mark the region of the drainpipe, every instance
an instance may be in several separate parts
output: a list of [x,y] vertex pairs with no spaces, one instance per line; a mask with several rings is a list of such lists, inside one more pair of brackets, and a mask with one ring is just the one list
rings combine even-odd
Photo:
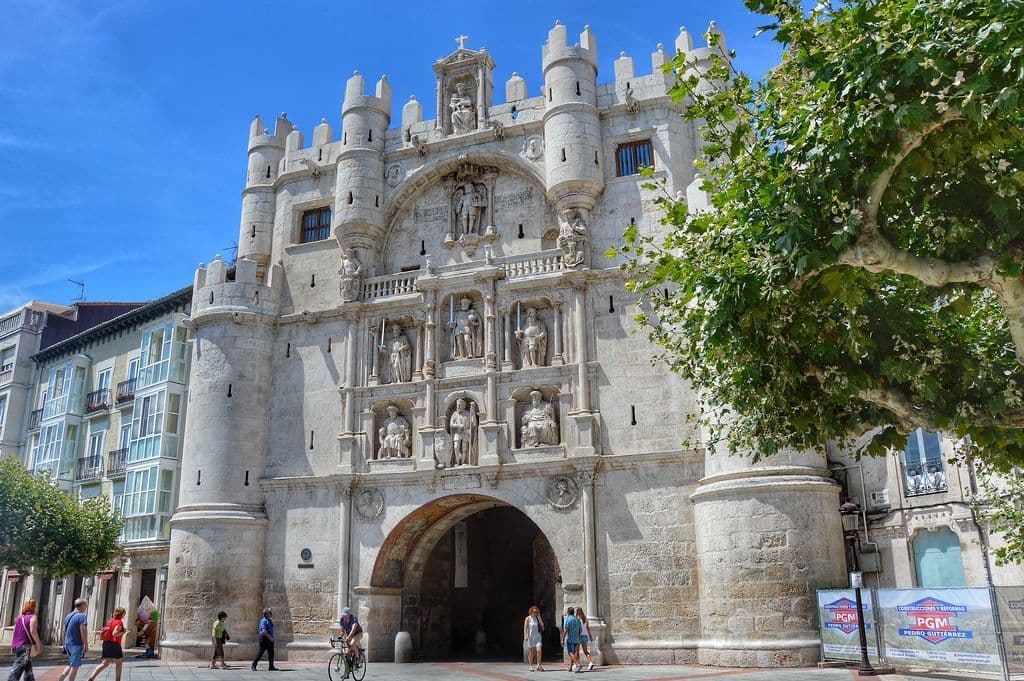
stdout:
[[[855,468],[858,469],[862,493],[865,497],[860,505],[861,521],[864,528],[864,544],[874,547],[875,556],[880,556],[880,550],[878,544],[870,540],[866,509],[867,503],[867,492],[863,469],[863,465],[858,463],[849,465],[829,465],[829,471],[848,470]],[[875,572],[876,588],[880,588],[880,579]],[[853,550],[856,551],[856,546]]]

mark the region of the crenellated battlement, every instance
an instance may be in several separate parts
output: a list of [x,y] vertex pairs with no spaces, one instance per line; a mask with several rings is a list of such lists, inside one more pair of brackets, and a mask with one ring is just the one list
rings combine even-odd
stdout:
[[[702,73],[713,53],[728,55],[724,34],[712,20],[707,32],[718,36],[715,46],[706,38],[703,46],[695,47],[693,35],[683,26],[669,49],[661,42],[651,54],[651,71],[638,73],[633,57],[621,51],[612,63],[613,80],[597,82],[598,107],[602,109],[641,100],[663,97],[674,82],[677,74],[663,72],[665,66],[681,51],[697,62],[697,71]],[[357,70],[347,81],[341,111],[343,120],[351,113],[359,116],[384,117],[383,125],[374,134],[382,141],[386,140],[384,151],[407,148],[413,134],[426,144],[442,138],[437,119],[423,119],[422,98],[411,94],[402,107],[397,127],[391,128],[393,92],[386,75],[378,79],[372,95],[366,93],[366,79]],[[290,162],[298,163],[303,155],[319,163],[327,162],[329,151],[315,152],[337,142],[347,149],[379,146],[366,144],[365,126],[352,122],[347,127],[360,127],[355,139],[349,140],[344,130],[336,137],[337,131],[324,117],[313,130],[312,144],[305,145],[305,135],[282,114],[277,119],[272,135],[258,114],[250,125],[249,152],[260,150],[284,153]],[[491,105],[488,117],[506,127],[538,121],[547,97],[531,97],[528,82],[517,72],[513,72],[505,83],[505,101]],[[586,64],[595,71],[599,71],[596,36],[588,25],[579,35],[579,42],[569,46],[568,28],[557,21],[542,48],[542,61],[544,70],[560,61],[572,60]],[[277,174],[276,164],[269,179],[274,180]],[[287,165],[289,169],[300,170],[306,167]],[[631,91],[629,97],[623,96],[626,89]]]
[[229,316],[237,323],[243,322],[243,316],[257,315],[272,318],[277,317],[284,274],[283,268],[278,263],[269,268],[265,284],[259,282],[258,263],[254,260],[240,259],[235,262],[233,272],[218,254],[208,266],[201,263],[195,272],[191,321],[193,326],[217,321],[220,317]]

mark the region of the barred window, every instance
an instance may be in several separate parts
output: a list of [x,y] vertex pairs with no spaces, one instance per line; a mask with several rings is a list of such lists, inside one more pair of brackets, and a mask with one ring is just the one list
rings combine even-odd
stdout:
[[617,166],[617,176],[627,176],[639,173],[642,167],[654,165],[651,140],[645,140],[618,145],[616,154]]
[[302,219],[301,243],[308,243],[327,239],[330,235],[331,215],[331,211],[330,207],[326,207],[303,212]]

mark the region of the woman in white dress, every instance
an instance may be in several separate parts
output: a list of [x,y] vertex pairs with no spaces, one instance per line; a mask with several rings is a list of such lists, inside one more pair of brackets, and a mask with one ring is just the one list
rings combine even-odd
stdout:
[[544,627],[544,623],[537,606],[531,606],[528,616],[525,618],[523,627],[524,635],[524,643],[527,648],[530,667],[530,671],[544,671],[542,664],[542,643]]

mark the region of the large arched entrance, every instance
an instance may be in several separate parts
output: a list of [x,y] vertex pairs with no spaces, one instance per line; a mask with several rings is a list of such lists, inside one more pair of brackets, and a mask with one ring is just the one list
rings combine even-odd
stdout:
[[550,656],[559,654],[554,620],[560,607],[560,569],[554,551],[541,530],[526,514],[500,500],[480,495],[454,495],[430,502],[403,519],[387,537],[375,562],[371,588],[391,591],[393,607],[371,608],[371,620],[382,615],[400,620],[383,628],[409,632],[413,643],[413,654],[416,659],[498,659],[517,660],[522,658],[522,623],[530,605],[539,605],[547,628],[546,648]]

